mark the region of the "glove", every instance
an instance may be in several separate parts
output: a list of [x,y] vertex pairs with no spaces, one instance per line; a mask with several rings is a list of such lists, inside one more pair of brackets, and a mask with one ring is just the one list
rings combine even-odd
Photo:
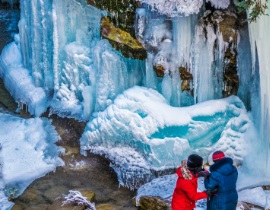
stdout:
[[208,198],[212,198],[218,191],[218,187],[216,187],[216,188],[212,190],[209,190],[203,191],[207,194]]
[[203,170],[198,173],[198,177],[203,177],[206,178],[204,179],[209,178],[210,174],[207,170]]

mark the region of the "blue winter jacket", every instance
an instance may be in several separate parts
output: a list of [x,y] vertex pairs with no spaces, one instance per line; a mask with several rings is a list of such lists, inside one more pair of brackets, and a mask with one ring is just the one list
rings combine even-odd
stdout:
[[230,158],[226,157],[216,162],[211,166],[210,167],[210,177],[206,179],[205,180],[205,188],[208,190],[212,190],[218,187],[218,190],[216,194],[211,197],[209,202],[208,203],[208,210],[235,210],[238,200],[238,195],[236,189],[236,182],[238,177],[238,173],[236,168],[233,164],[233,160]]

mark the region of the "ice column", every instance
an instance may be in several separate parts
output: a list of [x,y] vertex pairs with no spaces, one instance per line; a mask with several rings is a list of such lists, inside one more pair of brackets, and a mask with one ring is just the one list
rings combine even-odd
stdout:
[[195,27],[197,20],[197,16],[195,15],[191,15],[187,17],[182,17],[174,18],[173,21],[173,37],[174,43],[173,47],[175,48],[176,56],[176,61],[175,61],[178,67],[183,66],[181,67],[185,67],[189,69],[191,64],[191,58],[192,44],[194,37]]
[[195,65],[193,70],[194,90],[194,102],[200,103],[201,102],[209,100],[214,99],[214,87],[213,80],[212,63],[214,59],[213,51],[214,49],[214,42],[216,38],[216,36],[212,27],[210,26],[205,26],[207,27],[208,37],[205,37],[202,26],[198,26],[197,29],[196,33],[195,50],[194,48],[195,56]]
[[209,100],[222,98],[223,81],[224,57],[224,53],[228,45],[223,39],[222,35],[218,30],[215,34],[213,25],[209,24],[203,25],[201,24],[197,26],[196,31],[193,55],[194,62],[192,66],[192,70],[194,87],[194,102],[198,103]]
[[[270,51],[270,44],[269,40],[270,28],[270,17],[266,15],[261,15],[256,22],[250,23],[249,27],[250,31],[250,36],[252,53],[253,69],[254,71],[256,62],[259,66],[260,78],[260,86],[261,114],[260,119],[255,119],[260,121],[260,133],[262,141],[262,147],[265,151],[264,152],[266,156],[267,171],[269,171],[270,163],[269,159],[270,157],[269,153],[270,141],[270,132],[269,134],[270,126],[270,95],[269,91],[270,85],[270,63],[269,59]],[[268,14],[270,13],[270,2],[268,1],[262,0],[262,3],[267,3],[268,7],[265,13]],[[258,107],[251,107],[255,109]]]
[[117,52],[111,48],[111,46],[107,40],[101,40],[96,46],[94,50],[94,57],[93,55],[94,62],[98,70],[97,74],[96,91],[96,100],[95,111],[103,111],[107,106],[111,104],[113,99],[120,93],[124,90],[128,88],[128,71],[125,63],[121,55]]
[[[89,78],[85,75],[80,75],[81,72],[85,72],[89,62],[90,46],[100,39],[100,24],[101,12],[97,9],[74,0],[59,1],[55,0],[53,3],[53,21],[54,29],[53,33],[54,45],[54,55],[53,59],[54,65],[54,70],[55,90],[58,90],[60,85],[65,83],[70,89],[72,85],[77,91],[79,85],[82,83],[89,83]],[[83,69],[83,71],[79,70]]]
[[21,49],[23,57],[23,63],[26,68],[29,69],[31,75],[32,75],[35,85],[39,87],[45,87],[45,90],[49,91],[49,90],[53,89],[53,81],[52,60],[52,56],[53,40],[51,40],[53,24],[52,26],[51,10],[52,0],[35,0],[31,1],[25,0],[20,1],[21,9],[21,19],[19,23],[19,27],[21,44]]
[[193,60],[192,55],[192,50],[194,39],[195,30],[195,26],[197,22],[197,15],[191,15],[186,17],[178,17],[173,19],[173,46],[172,44],[173,50],[173,55],[172,62],[175,64],[172,67],[174,71],[172,75],[174,83],[174,92],[172,96],[172,105],[180,106],[184,104],[188,104],[185,102],[188,101],[191,96],[187,93],[183,92],[181,88],[181,82],[179,72],[179,67],[183,67],[186,71],[191,72],[192,60]]

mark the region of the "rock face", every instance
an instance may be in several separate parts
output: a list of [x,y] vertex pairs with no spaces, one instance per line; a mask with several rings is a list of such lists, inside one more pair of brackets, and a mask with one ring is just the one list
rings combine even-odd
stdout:
[[142,197],[141,197],[139,201],[138,208],[140,210],[169,210],[170,208],[170,204],[166,202],[160,198],[158,197],[144,196]]
[[120,50],[125,57],[137,59],[145,59],[146,57],[146,52],[145,50],[138,40],[133,38],[130,34],[118,28],[117,28],[111,23],[109,18],[103,18],[102,21],[101,29],[101,33],[102,37],[108,39],[109,41],[115,49]]
[[136,14],[135,15],[136,7],[140,4],[135,0],[124,0],[120,1],[106,0],[87,0],[87,3],[104,11],[108,12],[108,18],[103,18],[102,23],[102,27],[101,31],[102,37],[108,39],[109,41],[116,50],[120,50],[125,57],[130,58],[143,60],[146,59],[146,52],[141,44],[137,40],[135,37],[135,32],[134,25]]
[[104,10],[108,12],[112,22],[115,26],[127,32],[132,36],[135,37],[134,23],[136,7],[140,5],[139,4],[138,1],[134,0],[123,0],[119,1],[111,0],[87,0],[88,4],[89,4],[98,8],[102,10]]

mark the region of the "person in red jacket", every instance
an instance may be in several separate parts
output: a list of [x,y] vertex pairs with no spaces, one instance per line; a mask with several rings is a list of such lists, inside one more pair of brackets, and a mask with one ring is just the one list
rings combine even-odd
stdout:
[[207,193],[205,192],[197,192],[198,184],[197,185],[198,176],[198,172],[202,170],[202,168],[203,158],[196,154],[193,154],[188,157],[188,160],[186,160],[182,161],[181,165],[176,171],[178,178],[175,189],[173,194],[171,206],[172,206],[172,210],[193,210],[195,207],[195,201],[205,198],[207,198]]

